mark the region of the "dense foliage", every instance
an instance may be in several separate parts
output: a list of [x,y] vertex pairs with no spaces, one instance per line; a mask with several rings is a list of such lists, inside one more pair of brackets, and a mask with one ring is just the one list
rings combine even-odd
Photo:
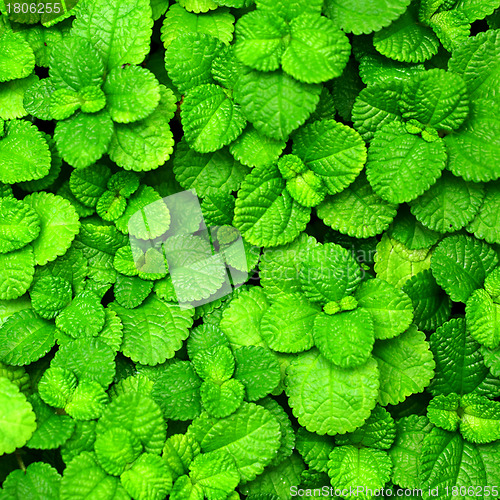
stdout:
[[378,490],[421,489],[424,498],[456,499],[497,498],[500,492],[500,85],[500,0],[176,0],[95,0],[25,3],[0,0],[0,481],[0,499],[179,500],[277,500],[327,486],[346,499],[351,486],[365,500]]

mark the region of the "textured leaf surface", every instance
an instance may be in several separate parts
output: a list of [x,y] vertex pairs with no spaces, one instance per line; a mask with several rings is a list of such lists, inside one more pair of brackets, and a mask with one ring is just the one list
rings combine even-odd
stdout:
[[473,232],[476,237],[485,240],[489,243],[499,243],[500,241],[497,228],[500,226],[500,213],[499,209],[500,205],[500,182],[490,182],[485,187],[485,195],[484,200],[477,213],[475,218],[470,223],[468,227],[469,231]]
[[495,303],[489,294],[484,290],[480,289],[473,292],[467,301],[466,308],[466,321],[468,330],[474,339],[481,344],[492,349],[497,348],[500,344],[500,304]]
[[498,257],[490,246],[469,236],[458,235],[445,238],[437,247],[432,257],[431,267],[433,275],[438,283],[448,294],[453,301],[465,303],[473,291],[482,287],[485,277],[498,263]]
[[45,276],[38,280],[32,289],[30,294],[33,308],[38,315],[46,319],[52,319],[68,305],[72,297],[71,284],[63,278],[50,276]]
[[5,254],[0,254],[0,300],[10,300],[19,298],[28,290],[32,282],[35,268],[35,259],[33,254],[33,250],[31,246],[26,246],[25,248]]
[[369,148],[366,170],[368,179],[375,192],[391,203],[409,202],[425,192],[440,176],[442,171],[446,165],[446,152],[444,142],[440,140],[430,143],[415,135],[408,134],[402,124],[394,123],[383,126],[376,135]]
[[244,403],[237,411],[228,417],[221,419],[216,419],[203,414],[193,422],[192,427],[193,435],[199,443],[203,452],[207,453],[217,450],[226,450],[233,458],[243,481],[250,481],[263,471],[265,466],[270,463],[280,445],[280,429],[277,420],[271,413],[260,406],[250,403]]
[[240,77],[234,90],[235,100],[240,104],[242,112],[258,131],[272,138],[280,140],[286,140],[291,132],[304,123],[317,106],[321,87],[315,85],[302,83],[279,71],[267,73],[248,72]]
[[33,498],[42,498],[46,495],[47,497],[56,498],[59,496],[59,492],[61,477],[55,468],[47,463],[41,462],[34,462],[27,467],[25,472],[19,469],[9,474],[3,485],[3,489],[4,493],[12,498],[18,498],[22,495],[26,495]]
[[365,365],[348,369],[337,367],[328,361],[315,350],[311,350],[294,359],[287,371],[286,391],[292,411],[302,425],[311,432],[333,435],[339,433],[350,432],[361,425],[368,416],[375,405],[378,394],[379,385],[377,363],[371,358]]
[[270,168],[263,167],[255,168],[245,179],[238,193],[235,208],[234,226],[239,230],[246,241],[254,245],[267,247],[282,245],[293,241],[305,227],[310,218],[310,209],[302,206],[295,201],[285,189],[285,181],[281,178],[278,168],[275,166]]
[[155,365],[173,357],[175,353],[182,345],[182,341],[188,337],[188,329],[192,323],[191,311],[182,310],[176,305],[167,304],[152,296],[140,306],[133,310],[129,310],[117,305],[113,306],[113,310],[118,314],[124,326],[123,335],[123,342],[121,349],[124,354],[137,362],[144,364]]
[[380,384],[379,403],[383,406],[390,404],[397,404],[403,401],[412,394],[422,392],[429,384],[434,374],[435,363],[428,344],[423,333],[418,331],[415,326],[411,326],[406,332],[393,339],[376,341],[373,351],[373,355],[377,362],[380,373]]

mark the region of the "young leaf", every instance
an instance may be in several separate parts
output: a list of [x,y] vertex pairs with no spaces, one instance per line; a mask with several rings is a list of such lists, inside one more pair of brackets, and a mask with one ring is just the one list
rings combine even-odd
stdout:
[[379,386],[377,363],[371,357],[365,365],[347,369],[338,367],[328,361],[316,350],[311,350],[306,353],[300,354],[293,360],[287,371],[286,386],[286,392],[293,412],[301,425],[311,432],[333,435],[353,431],[363,423],[370,414],[371,410],[375,407]]
[[473,292],[467,301],[466,308],[466,318],[467,328],[471,335],[476,341],[490,349],[496,349],[500,344],[500,304],[495,303],[491,296],[484,290],[480,289]]
[[490,182],[485,187],[485,195],[484,200],[477,213],[475,218],[471,221],[467,227],[468,231],[473,232],[476,237],[485,240],[489,243],[500,243],[500,240],[497,229],[500,223],[500,214],[499,210],[500,202],[500,182]]
[[29,245],[21,249],[5,254],[0,254],[0,300],[12,300],[21,297],[29,288],[32,283],[35,269],[35,260],[32,247]]
[[46,495],[52,498],[58,498],[59,496],[61,477],[55,468],[44,462],[34,462],[29,465],[25,471],[18,469],[11,472],[8,476],[3,484],[3,491],[12,498],[18,498],[19,491],[28,496],[34,498]]
[[0,82],[4,82],[29,76],[34,69],[35,63],[35,57],[30,46],[19,33],[15,33],[8,29],[0,33]]

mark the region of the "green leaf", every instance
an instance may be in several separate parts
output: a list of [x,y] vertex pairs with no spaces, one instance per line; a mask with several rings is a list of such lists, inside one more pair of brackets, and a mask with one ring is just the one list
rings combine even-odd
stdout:
[[486,395],[497,394],[499,390],[498,381],[491,376],[487,367],[485,366],[479,343],[475,341],[466,329],[466,324],[464,318],[455,318],[444,324],[433,333],[430,338],[430,346],[436,362],[436,373],[429,390],[435,395],[455,393],[460,395],[473,392]]
[[19,118],[21,118],[28,115],[28,111],[24,108],[24,96],[27,90],[28,89],[39,81],[37,75],[32,74],[26,78],[19,80],[14,80],[10,82],[2,84],[2,88],[0,90],[0,117],[5,120]]
[[4,82],[29,76],[34,69],[35,63],[35,57],[30,46],[19,33],[15,33],[9,30],[5,30],[0,35],[0,82]]
[[37,281],[33,287],[30,293],[33,308],[38,315],[46,319],[53,319],[70,303],[72,296],[71,284],[63,278],[52,276],[44,276]]
[[189,465],[191,464],[195,456],[200,453],[200,446],[191,434],[174,434],[167,439],[163,451],[162,456],[169,466],[174,480],[178,477],[188,472]]
[[218,8],[218,4],[212,0],[178,0],[179,5],[187,10],[187,11],[197,13],[204,13]]
[[405,293],[389,283],[381,279],[375,278],[376,279],[364,281],[357,289],[354,295],[358,302],[358,306],[369,312],[373,321],[375,338],[378,339],[387,339],[395,337],[408,329],[413,319],[413,309],[411,300]]
[[243,132],[230,146],[230,151],[234,158],[243,164],[252,167],[259,167],[270,166],[276,162],[284,149],[286,144],[283,140],[278,140],[267,137],[255,129],[250,123]]
[[132,309],[141,305],[151,292],[154,284],[150,281],[145,281],[138,277],[123,277],[119,275],[115,284],[114,289],[115,298],[119,305],[128,309]]
[[99,160],[107,150],[113,133],[113,123],[107,111],[102,111],[98,113],[90,114],[79,112],[66,120],[57,122],[54,134],[58,149],[63,159],[75,168],[82,168],[87,167]]
[[257,7],[260,11],[267,12],[271,12],[283,18],[288,22],[304,13],[313,14],[320,14],[322,9],[322,4],[321,0],[273,0],[256,0]]
[[190,89],[186,94],[181,109],[181,117],[186,140],[195,151],[202,153],[214,152],[236,139],[245,128],[246,120],[242,113],[240,106],[236,104],[229,98],[221,87],[211,84],[207,84]]
[[208,453],[200,454],[196,456],[190,466],[190,478],[194,484],[201,487],[205,496],[208,500],[225,500],[230,493],[235,489],[240,480],[238,469],[232,456],[226,451],[219,450]]
[[341,191],[354,181],[364,166],[366,159],[366,148],[359,134],[349,127],[332,120],[316,121],[301,129],[294,137],[293,153],[300,157],[309,169],[316,173],[323,181],[329,193],[334,194]]
[[112,174],[109,168],[101,164],[97,164],[81,169],[76,169],[71,172],[70,181],[70,188],[75,197],[83,204],[90,207],[95,207],[99,199],[104,193],[106,190],[107,183]]
[[497,30],[490,30],[488,31],[479,33],[475,36],[466,39],[464,43],[453,51],[453,55],[450,61],[449,66],[450,71],[459,74],[466,82],[470,97],[472,101],[482,98],[486,98],[495,99],[499,81],[499,62],[497,57],[500,40],[500,36]]
[[314,342],[312,333],[314,325],[314,321],[321,309],[317,306],[310,303],[301,295],[296,294],[292,295],[287,295],[278,296],[264,314],[260,326],[260,333],[263,339],[271,349],[281,352],[294,353],[305,351],[309,349],[313,346]]
[[32,436],[26,445],[28,448],[39,449],[55,449],[60,447],[63,443],[67,441],[73,432],[75,424],[71,417],[64,415],[59,415],[51,408],[43,402],[38,394],[35,394],[30,397],[30,401],[35,411],[37,423],[37,428]]
[[469,223],[479,211],[484,198],[484,190],[482,185],[468,182],[454,176],[448,172],[444,172],[442,177],[425,193],[411,203],[411,211],[422,224],[432,230],[443,233],[456,231],[461,229]]
[[153,23],[151,8],[149,0],[134,0],[125,4],[118,0],[107,1],[103,0],[98,0],[94,2],[86,2],[73,24],[72,31],[72,36],[80,36],[86,39],[94,45],[108,69],[127,64],[138,64],[142,63],[150,48],[150,41]]
[[269,303],[263,289],[259,287],[252,287],[248,290],[242,291],[229,305],[223,312],[223,316],[220,325],[221,329],[229,341],[232,348],[235,349],[245,346],[265,346],[260,334],[260,323],[265,312],[269,306]]
[[150,115],[157,106],[160,100],[160,90],[159,83],[151,72],[147,69],[136,66],[125,66],[124,68],[120,67],[114,68],[107,76],[103,88],[106,95],[107,108],[113,121],[121,123],[128,123],[140,120]]
[[352,109],[352,120],[355,128],[361,135],[365,141],[370,142],[374,137],[377,130],[390,123],[402,121],[399,105],[399,98],[403,90],[403,83],[398,79],[387,79],[389,80],[379,82],[362,89],[357,96]]
[[403,287],[403,291],[410,297],[414,312],[414,322],[420,330],[429,331],[433,331],[449,319],[451,311],[452,305],[450,298],[438,285],[430,270],[427,269],[410,278]]
[[440,45],[439,40],[431,28],[418,22],[418,12],[416,8],[410,6],[406,12],[388,27],[383,29],[376,33],[373,40],[375,48],[383,55],[391,59],[403,62],[417,63],[431,59],[438,51]]
[[500,182],[491,182],[486,184],[485,189],[485,195],[484,200],[477,213],[476,217],[471,221],[467,227],[468,231],[473,232],[476,238],[484,239],[489,243],[500,243],[500,240],[497,229],[500,223],[500,213],[498,209],[500,205]]
[[313,249],[305,255],[300,270],[300,282],[302,290],[310,301],[324,304],[340,300],[354,291],[361,281],[361,270],[351,253],[346,249],[334,243],[327,243]]
[[305,468],[303,461],[298,454],[293,454],[276,466],[269,467],[259,476],[254,480],[240,487],[243,492],[249,496],[246,497],[252,499],[259,498],[284,498],[288,496],[293,489],[292,488],[301,484],[302,476],[301,475]]
[[238,409],[243,401],[245,394],[245,386],[238,380],[234,379],[230,379],[220,383],[209,380],[205,380],[202,384],[200,390],[202,402],[204,408],[210,416],[218,418],[226,417]]
[[496,401],[489,401],[486,397],[475,394],[468,394],[461,397],[461,406],[463,410],[463,414],[460,421],[460,430],[464,438],[470,442],[479,443],[488,443],[496,441],[500,438],[500,429],[498,423],[500,419],[500,403]]
[[112,428],[98,435],[95,444],[95,451],[100,464],[105,471],[112,475],[119,475],[123,473],[129,463],[133,463],[138,457],[142,451],[142,446],[139,440],[130,431],[120,428]]
[[40,219],[35,211],[21,201],[9,196],[0,198],[0,213],[2,222],[0,224],[0,253],[5,253],[22,248],[39,236],[41,223]]
[[69,415],[78,420],[88,420],[100,418],[108,401],[108,396],[105,392],[103,387],[99,383],[92,381],[83,381],[77,386],[68,403],[65,407],[65,410]]
[[5,495],[13,499],[20,499],[24,494],[29,498],[43,498],[44,495],[50,498],[59,498],[59,493],[61,477],[55,468],[44,462],[34,462],[29,465],[25,471],[18,469],[11,472],[3,484],[3,491]]
[[264,397],[272,392],[278,385],[280,381],[280,368],[277,360],[272,351],[260,346],[244,346],[233,351],[236,362],[236,369],[234,374],[234,378],[240,381],[244,386],[246,390],[246,397],[248,401],[255,401]]
[[[425,437],[422,447],[420,457],[421,486],[425,489],[446,488],[451,492],[453,487],[465,487],[473,486],[474,487],[486,485],[486,475],[481,457],[476,447],[463,439],[459,433],[451,433],[436,427]],[[449,499],[453,497],[448,494],[445,498]]]
[[[383,488],[390,478],[392,467],[391,460],[387,452],[380,450],[368,448],[359,448],[349,445],[337,447],[330,454],[328,465],[328,474],[331,480],[332,487],[336,489],[355,488],[363,487],[364,489],[379,490]],[[372,496],[362,491],[360,497],[366,499]]]
[[396,439],[389,453],[393,463],[392,481],[396,484],[403,488],[420,488],[420,463],[419,458],[424,439],[433,427],[425,416],[411,415],[396,421]]
[[165,499],[172,487],[172,479],[170,471],[167,465],[159,456],[147,453],[143,453],[133,464],[132,467],[123,472],[120,477],[121,483],[125,489],[134,499],[141,500],[160,500]]
[[285,181],[281,178],[278,168],[275,166],[271,168],[261,167],[255,168],[245,179],[238,193],[235,208],[234,226],[240,231],[245,241],[253,245],[270,247],[288,243],[296,238],[309,222],[310,216],[310,209],[302,206],[295,201],[285,189]]
[[174,166],[174,173],[177,180],[184,189],[195,189],[197,194],[204,197],[208,194],[219,193],[228,193],[237,190],[243,180],[250,170],[233,158],[225,148],[212,153],[205,154],[201,154],[191,149],[185,141],[182,141],[177,144],[173,162]]
[[165,53],[165,66],[169,76],[174,84],[179,90],[183,94],[199,85],[212,84],[213,80],[211,72],[212,64],[221,48],[221,43],[216,37],[209,34],[197,32],[188,32],[180,34],[169,43]]
[[403,244],[393,239],[386,233],[378,244],[376,250],[374,267],[377,277],[383,279],[399,288],[403,287],[408,280],[420,272],[430,268],[432,252],[428,249],[414,250],[410,250]]
[[153,366],[173,357],[176,351],[180,349],[183,341],[188,337],[188,329],[192,324],[192,312],[188,310],[182,310],[176,305],[168,304],[151,295],[141,306],[130,311],[114,303],[112,308],[119,316],[123,324],[123,342],[121,347],[122,353],[136,362]]
[[480,289],[473,292],[467,301],[466,308],[466,318],[467,328],[474,340],[491,349],[497,348],[500,344],[500,304],[495,303],[491,296],[484,290]]
[[55,90],[51,81],[51,79],[47,78],[36,81],[28,88],[26,90],[23,97],[23,105],[26,112],[42,120],[51,120],[52,118],[50,114],[50,100],[52,92]]
[[309,468],[321,472],[327,472],[327,466],[329,458],[329,454],[334,450],[334,440],[329,436],[321,436],[316,433],[308,432],[304,427],[300,427],[297,431],[296,444],[297,451],[299,452]]
[[47,175],[50,169],[51,157],[48,145],[43,135],[37,128],[37,127],[26,121],[16,120],[10,120],[5,125],[4,133],[0,138],[0,182],[11,184],[24,181],[29,181],[42,178]]
[[230,225],[234,216],[235,198],[230,194],[219,193],[215,191],[204,197],[201,206],[204,220],[207,227],[214,226],[219,226]]
[[446,136],[445,140],[449,156],[448,168],[454,174],[462,177],[467,181],[472,181],[476,182],[496,180],[500,177],[500,170],[497,165],[500,158],[498,136],[500,129],[500,121],[497,117],[496,110],[500,108],[500,103],[493,100],[481,100],[474,101],[474,106],[470,116],[461,129]]
[[116,124],[112,134],[108,152],[110,158],[122,168],[139,172],[152,170],[165,163],[173,152],[174,139],[168,122],[173,117],[175,109],[175,98],[172,91],[160,85],[160,103],[152,113],[144,119],[132,124]]
[[454,302],[466,302],[473,291],[483,286],[485,277],[489,274],[498,263],[498,257],[493,249],[487,244],[468,236],[458,235],[448,237],[440,242],[433,254],[431,264],[431,268],[436,281],[448,294]]
[[97,495],[101,498],[106,499],[111,499],[126,498],[126,493],[121,486],[118,478],[108,475],[100,465],[94,452],[84,451],[72,460],[65,469],[61,483],[60,496],[61,500],[82,500],[91,495]]
[[434,69],[429,71],[417,74],[404,83],[404,90],[401,98],[400,105],[403,118],[407,120],[415,119],[424,126],[428,126],[447,131],[458,129],[469,115],[469,100],[464,80],[456,74],[439,69]]
[[219,8],[212,12],[206,15],[198,15],[188,12],[178,4],[173,3],[169,8],[164,18],[161,30],[161,40],[167,50],[172,41],[184,33],[204,33],[216,37],[222,42],[227,45],[232,41],[234,29],[234,17],[228,10]]
[[449,10],[435,13],[428,22],[428,23],[437,35],[445,49],[451,52],[453,52],[462,45],[467,42],[470,34],[470,25],[465,15],[457,10]]
[[324,10],[327,16],[331,18],[333,22],[346,32],[357,35],[362,34],[367,34],[387,26],[393,21],[403,14],[410,3],[410,0],[381,0],[375,4],[367,0],[357,0],[347,5],[339,0],[325,0]]
[[195,369],[199,376],[204,380],[209,380],[218,383],[224,382],[230,379],[234,373],[235,365],[235,360],[231,349],[225,345],[214,346],[212,349],[203,349],[198,352],[191,358]]
[[396,430],[394,421],[390,413],[382,407],[377,405],[372,412],[370,416],[361,427],[351,433],[336,437],[336,444],[341,445],[351,445],[359,447],[367,447],[379,449],[389,449],[394,442],[396,435]]
[[236,56],[243,64],[257,70],[266,72],[279,69],[282,56],[287,48],[285,39],[291,35],[291,27],[287,25],[284,19],[269,12],[258,10],[249,13],[241,17],[236,24],[236,42],[234,46],[234,52]]
[[194,359],[195,355],[199,355],[208,350],[213,350],[221,346],[228,346],[229,344],[228,340],[225,335],[218,326],[207,323],[203,323],[192,330],[187,341],[187,351],[190,359]]
[[2,376],[0,382],[0,454],[9,453],[13,453],[18,448],[24,446],[36,429],[35,416],[31,406],[26,399],[25,395],[19,392],[19,388],[14,383]]
[[449,431],[457,431],[460,424],[460,417],[458,413],[460,406],[460,397],[456,394],[451,394],[446,396],[440,395],[437,396],[430,401],[427,410],[427,416],[432,424]]
[[369,312],[363,309],[357,309],[350,311],[346,311],[331,315],[323,313],[316,316],[314,323],[313,332],[314,341],[322,356],[337,366],[344,368],[356,367],[366,363],[370,355],[375,341],[373,321]]
[[19,366],[29,364],[39,359],[47,353],[55,345],[55,337],[54,339],[55,328],[53,324],[39,317],[31,310],[27,309],[15,313],[6,320],[0,327],[0,360],[10,365]]
[[261,406],[250,403],[243,403],[241,407],[229,417],[218,419],[203,414],[192,422],[190,430],[195,438],[200,444],[203,453],[208,453],[217,450],[224,450],[232,456],[237,465],[242,481],[251,481],[264,470],[265,466],[269,464],[274,457],[280,445],[280,430],[279,425],[275,417]]
[[325,224],[342,233],[358,238],[366,238],[382,233],[389,225],[397,214],[396,205],[386,201],[374,192],[363,173],[352,183],[341,192],[333,196],[328,196],[317,208],[317,215]]
[[[444,141],[440,140],[430,143],[416,135],[407,133],[404,125],[396,122],[385,126],[379,130],[370,145],[366,169],[367,177],[374,191],[384,199],[392,203],[399,203],[412,201],[430,188],[437,180],[446,165],[447,157]],[[421,168],[424,163],[425,168]]]
[[412,325],[406,332],[391,340],[380,340],[376,342],[373,351],[373,355],[377,362],[380,373],[380,382],[379,403],[383,406],[390,404],[394,405],[403,401],[412,394],[422,392],[429,384],[434,374],[435,363],[427,341],[425,335]]
[[294,359],[287,370],[286,391],[292,411],[301,425],[311,432],[333,435],[339,433],[352,432],[363,423],[375,406],[378,394],[379,382],[377,364],[373,359],[369,359],[367,363],[361,366],[346,369],[338,367],[328,361],[315,350],[311,350],[306,353],[300,354]]
[[280,140],[286,140],[290,133],[302,125],[314,110],[319,102],[320,86],[301,83],[280,71],[265,73],[254,71],[248,71],[238,79],[234,91],[235,100],[239,104],[244,115],[258,131],[269,137]]
[[140,391],[130,391],[117,396],[107,406],[101,418],[99,419],[96,430],[98,436],[110,429],[122,428],[132,433],[141,443],[145,452],[159,455],[165,442],[165,437],[166,425],[159,407],[151,398],[145,395]]
[[5,254],[0,254],[0,300],[10,300],[19,298],[28,290],[33,280],[35,261],[32,246],[26,246],[25,248]]
[[334,23],[325,17],[312,14],[304,13],[290,22],[290,42],[282,57],[282,66],[284,71],[297,79],[306,83],[320,83],[340,76],[346,65],[350,54],[350,47],[349,40],[345,34],[336,27]]

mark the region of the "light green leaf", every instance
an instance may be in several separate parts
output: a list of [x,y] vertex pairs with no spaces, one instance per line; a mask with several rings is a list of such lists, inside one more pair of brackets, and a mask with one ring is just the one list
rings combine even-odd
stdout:
[[5,254],[0,254],[0,300],[12,300],[21,297],[29,288],[33,280],[35,264],[35,260],[32,246],[28,245],[22,249]]
[[51,80],[52,79],[46,78],[33,83],[24,93],[23,100],[23,105],[26,112],[35,117],[44,120],[51,120],[52,118],[50,114],[50,101],[51,95],[55,90]]
[[205,13],[211,10],[217,9],[219,5],[215,1],[211,0],[178,0],[179,5],[187,10],[187,11],[197,13]]
[[489,294],[484,289],[479,289],[474,291],[467,300],[466,309],[466,318],[467,328],[472,337],[478,342],[488,348],[493,349],[497,348],[500,344],[500,304],[495,303]]
[[351,128],[333,120],[322,120],[303,127],[293,138],[293,152],[303,160],[307,167],[317,174],[324,182],[330,195],[340,192],[353,182],[362,169],[366,161],[366,147],[359,134]]
[[304,13],[313,14],[320,14],[322,9],[322,0],[317,0],[255,0],[258,9],[264,12],[271,12],[283,18],[288,22]]
[[415,119],[425,126],[429,126],[441,130],[451,131],[459,128],[465,120],[469,112],[469,100],[464,80],[456,74],[439,69],[434,69],[426,72],[418,73],[404,83],[404,90],[401,98],[400,105],[403,118],[407,120]]
[[114,287],[114,291],[115,299],[120,306],[128,309],[132,309],[141,305],[151,292],[153,287],[153,282],[143,280],[138,277],[126,277],[119,275]]
[[405,293],[389,283],[380,279],[376,278],[364,282],[358,287],[354,295],[358,302],[358,306],[369,312],[373,321],[375,338],[378,339],[387,339],[395,337],[408,329],[413,319],[413,307],[410,299]]
[[275,165],[273,168],[260,167],[253,170],[245,179],[238,193],[235,208],[234,226],[240,231],[244,239],[252,245],[269,247],[288,243],[295,239],[306,226],[310,218],[310,209],[302,206],[295,201],[285,189],[285,181],[281,177],[278,169]]
[[221,48],[221,42],[214,36],[208,34],[197,32],[187,32],[181,34],[170,42],[165,53],[165,66],[169,76],[174,84],[179,90],[183,94],[199,85],[212,84],[213,80],[211,70],[212,64]]
[[468,41],[470,33],[470,25],[465,15],[457,10],[453,9],[454,10],[447,10],[434,14],[428,22],[440,40],[444,48],[450,52],[453,52]]
[[406,12],[388,27],[381,30],[374,35],[374,46],[381,54],[387,57],[398,61],[416,63],[428,60],[438,53],[439,45],[439,40],[431,28],[418,22],[418,10],[414,7],[410,6]]
[[173,3],[170,7],[165,16],[161,30],[161,38],[166,50],[175,38],[185,33],[202,33],[214,36],[227,45],[232,41],[234,29],[234,16],[226,9],[218,8],[214,11],[206,15],[198,15],[188,12],[178,4]]
[[[446,165],[447,158],[445,144],[441,139],[431,143],[427,142],[418,136],[407,133],[403,124],[396,123],[386,125],[378,131],[370,145],[366,169],[367,177],[374,191],[383,198],[392,203],[399,203],[412,201],[424,192],[437,181]],[[421,168],[424,163],[426,168]]]
[[389,225],[397,214],[396,205],[388,202],[375,193],[362,172],[353,183],[348,186],[341,192],[333,196],[328,196],[317,208],[317,215],[325,224],[342,233],[358,238],[366,238],[382,233]]
[[248,173],[249,169],[233,158],[225,148],[212,153],[204,154],[198,153],[190,148],[185,141],[181,141],[177,145],[173,161],[175,178],[186,189],[195,189],[198,195],[203,196],[216,192],[221,193],[229,193],[238,189],[240,184]]
[[188,337],[188,329],[192,323],[191,310],[182,310],[176,305],[168,304],[151,295],[141,306],[130,311],[114,303],[112,308],[119,316],[124,326],[123,335],[123,342],[121,348],[123,354],[140,363],[154,366],[174,356],[175,352],[181,348],[183,340]]
[[358,448],[352,445],[336,447],[330,454],[328,465],[328,474],[331,480],[332,487],[342,490],[352,488],[353,490],[360,487],[364,487],[364,489],[359,497],[365,499],[372,497],[365,489],[375,490],[379,490],[383,488],[390,478],[392,467],[392,462],[386,451],[369,448]]
[[246,120],[242,113],[240,106],[236,104],[229,98],[221,87],[211,84],[194,87],[186,93],[181,109],[181,118],[186,140],[192,148],[201,153],[207,153],[216,151],[236,139],[245,128]]
[[198,443],[191,434],[174,434],[167,439],[163,449],[162,456],[169,466],[174,480],[178,477],[188,472],[189,466],[192,462],[195,456],[200,453],[200,447]]
[[136,66],[125,66],[124,68],[120,67],[114,68],[107,76],[103,88],[106,95],[107,108],[111,117],[115,122],[124,123],[134,122],[145,118],[152,113],[157,106],[160,100],[160,90],[159,83],[151,72],[147,69]]
[[0,227],[0,253],[5,253],[22,248],[37,238],[40,232],[41,221],[36,212],[28,205],[10,196],[0,198],[0,214],[1,218]]
[[338,367],[328,361],[315,350],[311,350],[306,353],[300,354],[293,360],[287,371],[286,386],[286,391],[292,411],[301,425],[311,432],[333,435],[339,433],[352,432],[363,423],[375,406],[379,387],[379,380],[377,364],[373,359],[369,359],[367,363],[361,366],[346,369]]
[[51,161],[51,157],[48,145],[44,136],[38,129],[38,128],[27,121],[15,120],[10,120],[5,125],[4,133],[0,138],[0,182],[11,184],[24,181],[29,181],[43,178],[49,173]]
[[281,352],[294,353],[305,351],[311,348],[314,342],[312,334],[315,319],[320,311],[319,307],[310,303],[301,295],[297,294],[292,295],[285,294],[276,298],[264,314],[260,326],[260,333],[263,339],[271,349]]
[[217,450],[224,450],[230,454],[236,462],[242,481],[251,481],[264,470],[265,466],[269,464],[274,457],[280,445],[280,427],[275,417],[261,406],[250,403],[243,403],[241,407],[229,417],[217,419],[204,414],[194,420],[189,430],[200,444],[203,453],[208,453]]
[[18,387],[8,379],[2,376],[0,380],[0,454],[9,453],[13,453],[18,448],[24,446],[36,429],[35,416],[31,406],[26,399],[25,395],[20,392]]
[[36,74],[32,74],[29,76],[20,80],[14,80],[7,83],[3,83],[0,89],[0,118],[6,120],[25,117],[29,112],[24,108],[24,96],[26,92],[32,85],[36,85],[39,80]]
[[3,484],[3,493],[11,498],[17,500],[22,498],[22,494],[32,498],[43,498],[44,495],[51,498],[59,498],[59,493],[61,477],[55,468],[44,462],[35,462],[26,467],[25,471],[18,469],[11,472]]
[[333,451],[335,444],[333,439],[329,436],[321,436],[316,433],[312,433],[301,427],[297,430],[296,445],[297,451],[299,452],[309,468],[321,472],[327,472],[327,466],[329,458],[329,454]]
[[280,71],[265,73],[254,71],[248,71],[239,78],[234,90],[235,101],[239,104],[244,115],[258,131],[272,138],[280,140],[286,140],[291,132],[304,123],[317,106],[321,90],[321,86],[301,83]]
[[160,86],[160,103],[152,113],[144,119],[132,124],[117,124],[111,137],[108,154],[113,161],[126,170],[141,171],[149,171],[157,168],[168,160],[173,151],[174,139],[169,123],[175,112],[175,98],[173,92],[164,86]]
[[324,304],[328,302],[336,302],[355,291],[361,280],[361,270],[351,253],[346,249],[334,243],[327,243],[322,246],[313,249],[305,255],[300,270],[300,285],[307,298],[313,302]]
[[383,406],[390,404],[394,405],[403,401],[412,394],[422,392],[429,384],[434,374],[435,363],[427,341],[425,335],[412,325],[406,332],[393,339],[387,340],[380,340],[376,342],[373,351],[373,356],[377,362],[380,373],[380,382],[379,403]]
[[120,66],[124,64],[138,64],[142,63],[150,48],[150,41],[153,23],[151,7],[149,0],[134,0],[125,4],[119,0],[99,0],[92,2],[86,2],[80,12],[72,26],[72,35],[84,37],[95,46],[108,69]]
[[55,326],[50,322],[38,317],[32,310],[26,309],[15,313],[6,320],[0,327],[0,360],[10,365],[17,366],[26,365],[38,360],[46,354],[55,345]]
[[75,168],[84,168],[94,163],[101,158],[103,154],[107,151],[113,132],[113,123],[107,111],[102,111],[98,113],[90,114],[81,112],[77,113],[66,120],[57,122],[54,134],[58,149],[63,159]]
[[15,79],[24,78],[30,75],[34,69],[35,63],[35,57],[30,46],[19,33],[15,33],[8,29],[0,33],[0,82],[4,82]]
[[243,401],[245,394],[245,386],[238,380],[234,379],[230,379],[220,383],[209,380],[205,380],[202,384],[200,390],[202,402],[204,408],[210,416],[218,418],[226,417],[233,413],[238,409]]
[[393,21],[403,14],[410,3],[410,0],[380,0],[375,4],[367,0],[356,0],[347,5],[343,2],[339,0],[325,0],[324,10],[327,16],[331,18],[333,22],[346,32],[357,35],[362,34],[367,34],[387,26]]
[[500,204],[500,182],[488,182],[485,187],[485,195],[484,200],[477,213],[476,217],[471,221],[467,227],[468,231],[473,232],[476,237],[485,240],[489,243],[500,243],[500,239],[497,230],[500,225],[500,214],[499,210]]
[[447,237],[439,243],[432,257],[431,268],[436,281],[448,294],[454,302],[466,302],[473,291],[482,287],[486,276],[498,265],[498,257],[496,253],[489,245],[470,236],[458,235]]

